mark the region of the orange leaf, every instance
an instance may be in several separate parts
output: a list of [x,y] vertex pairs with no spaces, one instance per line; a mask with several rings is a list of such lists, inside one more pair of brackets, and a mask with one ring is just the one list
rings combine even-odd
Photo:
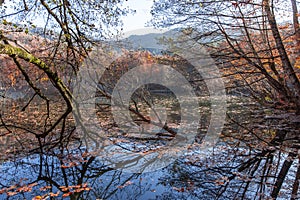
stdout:
[[72,193],[73,192],[69,192],[64,194],[63,193],[62,197],[67,197],[71,195]]
[[51,186],[45,186],[43,187],[42,188],[41,186],[40,191],[44,191],[52,188],[51,187]]
[[66,186],[62,186],[59,188],[63,191],[68,191],[68,188]]
[[17,194],[17,192],[7,192],[8,197],[9,196],[13,196]]
[[84,189],[85,188],[81,188],[74,190],[75,193],[79,193],[83,191]]
[[59,191],[56,193],[49,192],[51,193],[49,193],[50,197],[57,197],[58,196],[60,192]]

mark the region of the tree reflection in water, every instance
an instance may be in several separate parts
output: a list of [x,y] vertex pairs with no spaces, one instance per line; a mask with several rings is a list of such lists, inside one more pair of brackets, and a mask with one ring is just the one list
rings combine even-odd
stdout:
[[70,147],[61,144],[59,149],[53,149],[46,153],[33,153],[25,157],[2,163],[1,170],[1,200],[11,195],[10,199],[30,199],[36,197],[59,196],[54,198],[61,198],[68,195],[70,199],[170,199],[199,199],[206,198],[229,199],[265,199],[271,196],[286,199],[291,197],[293,192],[297,195],[299,176],[299,164],[297,149],[280,149],[285,132],[279,131],[267,147],[260,150],[230,146],[220,143],[214,150],[214,156],[204,159],[198,156],[196,145],[190,152],[166,168],[154,172],[138,174],[130,174],[107,167],[100,162],[96,157],[89,153],[77,142]]
[[[105,166],[93,151],[85,147],[83,142],[76,135],[74,127],[67,129],[56,137],[50,136],[44,140],[28,137],[23,137],[21,133],[15,141],[9,138],[1,137],[1,143],[9,142],[9,146],[0,146],[2,154],[1,159],[0,199],[18,199],[47,198],[60,199],[64,197],[71,199],[213,199],[267,199],[271,197],[281,199],[299,199],[299,178],[300,174],[299,155],[299,125],[297,117],[288,123],[283,123],[286,118],[275,116],[263,119],[258,111],[243,111],[239,113],[240,108],[236,102],[233,109],[229,107],[227,124],[222,137],[212,156],[204,158],[197,142],[191,146],[187,153],[165,168],[147,173],[128,173]],[[202,119],[203,127],[209,122],[209,116],[203,115]],[[13,130],[13,125],[6,124],[6,128]],[[31,147],[25,151],[24,147]],[[133,158],[132,163],[137,161]]]

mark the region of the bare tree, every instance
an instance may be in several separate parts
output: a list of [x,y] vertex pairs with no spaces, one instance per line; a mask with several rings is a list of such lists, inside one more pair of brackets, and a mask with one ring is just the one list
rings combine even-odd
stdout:
[[[180,26],[184,28],[189,28],[194,32],[189,32],[197,41],[207,46],[213,56],[219,64],[219,66],[223,66],[228,76],[233,75],[233,80],[240,80],[239,87],[243,85],[250,90],[253,96],[258,100],[263,101],[268,95],[268,99],[272,99],[273,103],[284,104],[284,107],[289,107],[295,109],[299,114],[299,96],[300,88],[298,64],[296,61],[298,45],[290,41],[298,41],[298,23],[297,4],[294,0],[291,4],[282,0],[276,3],[272,1],[184,1],[156,1],[152,10],[153,18],[152,22],[158,26]],[[289,22],[277,21],[282,14],[295,18],[292,22],[293,26],[289,26]]]
[[[111,37],[110,31],[114,30],[117,35],[121,25],[120,16],[124,15],[130,11],[126,9],[121,8],[122,1],[70,1],[66,0],[52,1],[11,1],[4,7],[0,8],[1,15],[0,38],[0,50],[2,83],[5,88],[3,107],[0,114],[1,122],[0,129],[3,136],[12,135],[16,141],[14,134],[18,132],[17,137],[23,137],[31,140],[31,143],[34,147],[36,138],[38,144],[46,143],[50,140],[59,140],[59,133],[62,137],[73,126],[71,113],[74,106],[72,100],[71,83],[81,64],[83,59],[88,56],[92,47],[96,42],[105,38]],[[28,91],[27,98],[23,99],[12,106],[7,102],[11,99],[9,93],[11,89],[24,93]],[[40,16],[46,16],[37,23],[35,20]],[[14,118],[10,117],[13,112]]]

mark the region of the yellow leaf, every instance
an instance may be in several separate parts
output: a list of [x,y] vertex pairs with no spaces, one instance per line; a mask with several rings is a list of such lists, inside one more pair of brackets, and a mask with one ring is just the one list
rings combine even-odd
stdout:
[[48,81],[50,79],[48,77],[45,77],[41,78],[41,81]]
[[272,99],[268,96],[266,96],[265,99],[267,101],[272,101]]
[[31,200],[39,200],[43,198],[40,196],[36,196]]

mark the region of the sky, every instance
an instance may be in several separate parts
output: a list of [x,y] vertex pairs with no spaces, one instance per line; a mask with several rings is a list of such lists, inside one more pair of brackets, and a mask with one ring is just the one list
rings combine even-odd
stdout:
[[138,29],[145,28],[145,23],[151,19],[151,15],[150,13],[151,7],[153,4],[153,0],[129,0],[126,2],[125,0],[124,5],[124,6],[128,7],[127,6],[131,9],[136,10],[136,13],[132,15],[131,14],[127,16],[123,17],[124,26],[123,29],[125,32],[132,31]]
[[[151,16],[150,11],[153,4],[153,0],[126,0],[128,1],[124,1],[123,6],[137,11],[136,12],[135,14],[128,14],[128,16],[124,16],[123,18],[124,26],[124,31],[131,31],[136,29],[143,28],[145,27],[145,23],[151,19]],[[13,11],[11,8],[10,1],[6,1],[5,4],[8,5],[8,9],[10,9],[12,13]]]
[[[149,31],[146,30],[148,29],[145,29],[146,25],[147,22],[151,20],[151,13],[150,15],[151,8],[153,4],[153,0],[126,0],[128,1],[124,1],[123,6],[137,11],[133,14],[128,14],[127,16],[123,16],[122,19],[124,24],[123,29],[124,35],[125,37],[137,33],[137,35],[144,34],[149,32],[163,32],[167,30],[158,30],[158,31],[151,29],[148,28]],[[278,15],[280,16],[279,18],[277,14],[278,21],[282,21],[283,20],[282,15]],[[39,18],[37,18],[37,21],[42,20]],[[7,5],[10,1],[6,1]]]
[[124,6],[137,11],[133,14],[129,14],[128,16],[124,16],[122,19],[124,24],[123,29],[123,33],[124,31],[123,37],[125,38],[131,35],[141,35],[149,33],[161,33],[166,31],[166,29],[155,29],[152,27],[146,26],[146,23],[151,20],[151,13],[150,15],[151,8],[153,4],[153,0],[128,0],[124,2]]
[[[153,0],[128,0],[123,2],[123,6],[127,8],[137,11],[133,14],[129,14],[126,16],[122,16],[122,20],[124,24],[123,29],[123,37],[127,37],[132,34],[141,35],[139,34],[144,34],[152,32],[165,32],[161,30],[153,30],[153,26],[152,28],[146,28],[146,23],[151,20],[151,13],[150,15],[151,8],[153,4]],[[44,22],[42,18],[37,18],[35,22],[35,24],[44,24]],[[10,1],[6,1],[6,5],[7,3],[9,6]],[[7,7],[10,8],[10,6]]]

